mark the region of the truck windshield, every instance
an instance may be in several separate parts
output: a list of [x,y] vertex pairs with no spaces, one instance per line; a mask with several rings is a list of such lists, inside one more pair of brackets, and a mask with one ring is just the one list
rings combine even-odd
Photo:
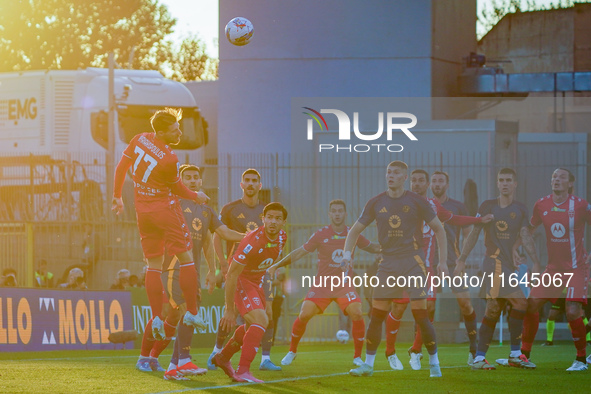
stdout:
[[[149,121],[150,117],[160,108],[156,108],[149,106],[141,106],[130,105],[118,108],[119,132],[120,137],[125,143],[129,143],[134,136],[141,133],[153,131]],[[183,107],[183,117],[180,123],[180,128],[182,132],[181,140],[179,144],[174,146],[174,149],[185,150],[190,150],[198,148],[204,145],[205,141],[205,123],[198,109],[195,108]]]

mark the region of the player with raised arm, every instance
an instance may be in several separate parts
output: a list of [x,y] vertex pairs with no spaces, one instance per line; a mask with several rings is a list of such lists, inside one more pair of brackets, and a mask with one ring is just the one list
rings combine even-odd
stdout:
[[169,146],[179,144],[182,133],[179,127],[182,111],[167,108],[154,113],[150,120],[154,133],[142,133],[135,136],[124,151],[115,173],[112,210],[119,214],[124,210],[121,194],[126,172],[131,166],[135,192],[135,207],[143,252],[149,267],[146,273],[145,284],[153,317],[152,328],[154,337],[160,340],[166,338],[162,317],[163,289],[161,274],[165,251],[169,254],[177,256],[180,262],[180,284],[184,297],[187,301],[187,311],[183,320],[187,324],[199,328],[205,328],[205,324],[197,315],[197,275],[191,254],[192,244],[189,232],[177,196],[204,204],[209,198],[202,192],[192,192],[180,180],[178,158]]
[[[444,208],[438,199],[426,197],[429,186],[429,175],[424,169],[416,169],[411,172],[411,190],[427,200],[439,219],[443,223],[446,230],[452,226],[468,226],[479,223],[488,223],[493,219],[493,215],[486,215],[482,217],[473,217],[456,214]],[[397,370],[402,370],[403,366],[396,354],[395,349],[396,338],[401,322],[402,316],[411,299],[405,298],[394,301],[392,309],[386,320],[386,356],[392,369]],[[437,275],[435,269],[438,260],[435,233],[427,224],[423,222],[422,233],[422,244],[427,271],[432,276]],[[420,329],[416,325],[414,345],[409,349],[410,365],[413,370],[421,370],[422,347],[423,343]],[[427,302],[427,309],[430,322],[434,320],[436,300],[436,289],[429,288]],[[448,256],[450,247],[455,247],[449,243],[449,236],[456,236],[448,232]],[[442,173],[437,171],[433,176]],[[463,209],[460,213],[468,213]]]
[[[287,211],[280,203],[274,202],[265,206],[263,213],[263,226],[250,233],[240,242],[232,259],[226,279],[225,292],[225,311],[220,323],[220,327],[229,332],[236,323],[236,311],[240,314],[246,322],[238,327],[222,351],[213,357],[212,362],[219,367],[234,381],[262,383],[263,381],[253,377],[250,371],[250,366],[255,356],[269,322],[266,307],[263,277],[268,269],[280,255],[287,239],[286,233],[282,230],[287,217]],[[230,359],[242,348],[238,370],[234,371]]]
[[[303,301],[299,315],[293,323],[290,346],[290,350],[280,363],[284,365],[290,365],[296,357],[298,345],[305,331],[309,320],[316,315],[323,313],[328,306],[334,301],[344,313],[352,319],[352,333],[354,344],[354,351],[353,364],[362,365],[361,354],[364,342],[365,328],[365,323],[363,319],[361,299],[353,286],[349,283],[333,291],[325,286],[314,287],[310,288],[305,300]],[[344,246],[349,227],[345,225],[347,216],[346,205],[343,200],[337,199],[329,202],[329,211],[330,225],[323,227],[314,233],[304,245],[293,251],[269,268],[269,274],[273,277],[276,269],[290,264],[313,252],[318,251],[317,278],[332,277],[342,277],[343,271],[341,266]],[[356,246],[370,253],[380,253],[380,245],[372,243],[363,236],[359,236]],[[322,283],[321,279],[318,283]]]
[[[515,200],[514,196],[517,185],[517,174],[512,168],[502,168],[497,174],[497,186],[500,194],[498,198],[484,201],[477,212],[481,215],[493,214],[495,218],[494,222],[484,225],[478,225],[472,230],[465,243],[458,261],[459,265],[465,265],[465,261],[477,242],[482,228],[485,232],[485,244],[486,250],[482,270],[486,279],[481,290],[482,294],[487,300],[486,309],[479,332],[479,343],[472,367],[473,370],[492,370],[496,368],[489,364],[485,357],[492,339],[499,317],[508,302],[511,306],[508,321],[510,336],[510,353],[507,365],[527,369],[537,368],[520,350],[523,320],[527,307],[527,300],[519,284],[513,286],[509,279],[516,271],[519,261],[514,261],[513,250],[515,244],[520,241],[536,265],[539,263],[531,237],[520,238],[520,234],[528,231],[528,213],[525,205]],[[505,281],[499,276],[504,275]]]
[[[354,376],[371,376],[377,351],[382,335],[382,325],[390,309],[392,300],[403,298],[405,289],[411,299],[411,309],[416,322],[420,327],[425,344],[430,356],[430,377],[442,377],[437,352],[436,337],[434,328],[428,317],[426,300],[429,287],[427,280],[427,272],[421,245],[423,222],[435,231],[440,255],[447,256],[447,242],[444,229],[428,201],[415,193],[405,190],[404,184],[408,177],[408,166],[403,161],[393,161],[387,167],[386,179],[388,190],[369,200],[360,217],[350,230],[346,239],[343,259],[345,264],[350,264],[351,254],[359,236],[364,229],[375,220],[377,225],[379,242],[381,246],[383,258],[378,268],[379,285],[374,290],[372,305],[372,313],[366,336],[366,361],[360,366],[349,373]],[[448,275],[446,262],[442,261],[439,265],[439,272]],[[392,277],[397,281],[406,279],[407,283],[394,287],[390,281]],[[411,277],[417,278],[411,282]]]
[[[243,172],[240,185],[243,192],[241,199],[226,204],[222,209],[220,215],[220,220],[231,229],[241,232],[248,233],[255,230],[262,225],[262,214],[265,205],[259,199],[260,190],[262,186],[260,173],[256,170],[251,168]],[[270,360],[270,354],[273,341],[274,323],[272,313],[272,303],[273,299],[272,280],[271,276],[265,275],[264,280],[264,287],[269,323],[262,341],[262,354],[260,370],[278,371],[282,369]],[[228,264],[231,260],[237,244],[230,242],[226,242],[227,258],[225,256],[221,240],[218,236],[214,234],[214,247],[222,268],[223,275],[228,272]],[[215,370],[215,366],[211,361],[215,355],[221,351],[227,338],[231,334],[218,327],[214,348],[208,360],[208,369]]]
[[[576,351],[576,358],[567,371],[582,371],[588,369],[586,362],[586,332],[582,317],[583,311],[582,305],[587,302],[587,291],[589,268],[591,254],[587,255],[584,247],[585,237],[585,224],[591,224],[591,205],[583,199],[571,194],[576,177],[567,169],[559,168],[553,172],[551,180],[552,194],[540,199],[535,203],[530,222],[531,226],[529,231],[524,232],[525,237],[531,237],[531,233],[538,225],[543,225],[545,230],[548,256],[548,263],[543,273],[535,279],[533,273],[527,311],[524,320],[521,351],[529,358],[531,350],[539,325],[539,309],[548,301],[555,302],[561,295],[566,286],[566,316],[570,326]],[[534,264],[534,273],[539,273],[540,268],[539,264]]]
[[[162,275],[162,279],[168,299],[164,309],[168,311],[164,324],[166,340],[154,341],[151,331],[152,320],[148,321],[143,336],[140,358],[136,366],[141,371],[163,370],[158,363],[158,357],[169,344],[174,333],[178,330],[170,365],[164,376],[165,380],[188,380],[184,377],[203,374],[206,370],[198,367],[191,362],[190,353],[190,348],[194,327],[179,322],[180,318],[186,311],[186,304],[181,291],[179,282],[180,268],[179,260],[174,256],[166,256]],[[192,253],[196,268],[198,278],[197,282],[200,286],[199,273],[200,257],[202,249],[209,268],[206,278],[206,286],[212,293],[215,283],[215,260],[211,236],[214,231],[223,238],[232,241],[240,241],[245,235],[229,229],[220,222],[212,208],[204,204],[198,204],[191,200],[181,199],[180,201],[184,217],[189,229],[193,243]],[[180,167],[181,180],[188,189],[195,192],[200,192],[202,185],[201,171],[197,166],[185,164]],[[198,289],[197,298],[198,309],[201,302],[200,289]]]

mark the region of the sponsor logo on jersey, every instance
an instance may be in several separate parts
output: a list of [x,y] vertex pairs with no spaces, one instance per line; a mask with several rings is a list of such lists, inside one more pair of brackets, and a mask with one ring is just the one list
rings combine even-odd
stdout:
[[194,218],[192,222],[192,226],[195,231],[197,231],[201,230],[202,226],[202,221],[198,218]]
[[238,257],[239,259],[244,260],[246,256],[242,254],[241,253]]
[[561,223],[554,223],[551,227],[551,232],[554,237],[558,238],[562,238],[565,234],[566,233],[565,228]]
[[235,218],[240,219],[245,219],[245,217],[243,213],[241,213]]
[[508,225],[506,221],[500,220],[495,223],[497,229],[502,232],[507,231],[508,227]]
[[324,239],[323,243],[324,241],[324,243],[328,243],[328,239]]
[[193,212],[191,210],[188,206],[184,211],[184,212],[191,213]]
[[249,243],[244,249],[243,252],[244,254],[248,254],[252,249],[252,247]]
[[332,260],[337,264],[341,264],[343,257],[343,250],[341,249],[336,249],[332,254]]
[[279,245],[276,243],[270,243],[270,242],[266,244],[265,247],[266,248],[271,248],[276,247]]
[[273,264],[274,260],[273,258],[267,258],[259,264],[258,269],[265,269],[269,267]]
[[387,209],[384,207],[378,212],[381,213],[387,213]]
[[333,235],[332,238],[333,239],[346,239],[346,236],[337,235]]
[[397,215],[391,215],[388,222],[391,227],[395,229],[399,227],[401,224],[401,220],[399,216]]
[[566,212],[566,210],[564,209],[559,208],[555,206],[553,207],[552,207],[551,211],[554,212]]

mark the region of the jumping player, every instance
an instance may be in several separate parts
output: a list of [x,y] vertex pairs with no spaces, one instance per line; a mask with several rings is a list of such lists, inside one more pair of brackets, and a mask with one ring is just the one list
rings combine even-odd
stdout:
[[180,180],[178,158],[169,146],[179,144],[182,133],[179,127],[182,111],[166,108],[155,113],[150,119],[154,133],[142,133],[135,136],[124,151],[115,173],[112,210],[119,214],[124,210],[121,194],[126,172],[131,168],[135,192],[135,207],[142,248],[149,267],[146,273],[145,284],[153,316],[152,329],[155,338],[161,340],[166,337],[162,316],[163,292],[161,273],[165,251],[172,255],[176,255],[180,262],[180,285],[187,304],[187,311],[183,320],[186,324],[202,328],[206,325],[197,315],[197,275],[191,254],[192,244],[189,232],[177,196],[204,204],[209,198],[202,192],[191,192]]

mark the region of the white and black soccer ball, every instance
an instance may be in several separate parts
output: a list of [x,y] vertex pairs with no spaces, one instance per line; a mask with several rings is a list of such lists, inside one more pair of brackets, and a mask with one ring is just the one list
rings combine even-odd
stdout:
[[248,19],[241,17],[236,17],[229,21],[225,28],[226,37],[231,44],[238,46],[243,46],[247,44],[251,41],[254,31],[253,25]]
[[349,333],[345,330],[339,330],[338,332],[337,330],[336,337],[337,341],[342,344],[346,344],[348,342],[349,338]]

